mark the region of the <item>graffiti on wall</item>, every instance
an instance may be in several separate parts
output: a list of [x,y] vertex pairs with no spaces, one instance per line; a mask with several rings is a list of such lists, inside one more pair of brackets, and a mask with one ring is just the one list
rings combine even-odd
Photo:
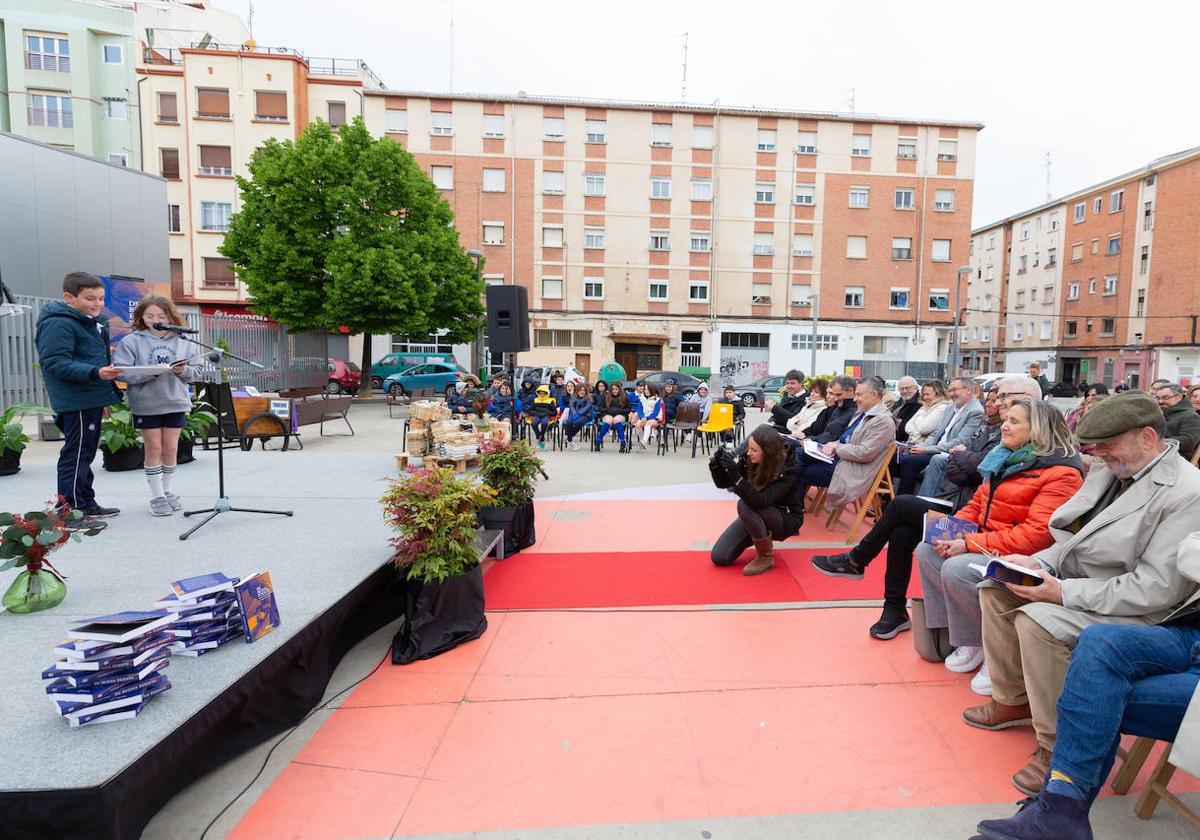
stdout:
[[722,353],[719,375],[722,385],[732,384],[736,387],[746,385],[758,379],[768,376],[768,360],[764,358],[753,358],[747,355]]

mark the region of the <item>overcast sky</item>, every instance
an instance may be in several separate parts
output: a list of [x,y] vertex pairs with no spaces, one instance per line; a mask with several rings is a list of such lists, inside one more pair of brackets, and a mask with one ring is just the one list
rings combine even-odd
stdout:
[[[361,57],[393,89],[551,95],[676,102],[681,98],[683,32],[689,32],[688,102],[848,112],[852,88],[856,113],[976,121],[986,124],[979,141],[973,226],[980,226],[1047,200],[1045,155],[1051,154],[1050,188],[1054,196],[1064,194],[1200,143],[1200,108],[1196,108],[1198,7],[1196,3],[1098,0],[995,0],[987,5],[969,0],[858,0],[852,3],[748,2],[611,0],[605,3],[535,0],[254,0],[254,35],[259,44],[294,47],[311,56]],[[215,6],[246,15],[250,0],[216,0]],[[451,9],[453,13],[453,79],[451,75]]]

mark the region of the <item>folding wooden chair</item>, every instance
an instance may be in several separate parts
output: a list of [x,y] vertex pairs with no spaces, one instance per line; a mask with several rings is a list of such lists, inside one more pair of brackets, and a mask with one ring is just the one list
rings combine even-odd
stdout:
[[[869,511],[877,520],[882,513],[883,499],[895,499],[895,493],[891,478],[889,467],[897,446],[893,443],[889,449],[887,456],[883,461],[870,488],[861,498],[854,502],[857,506],[857,514],[847,539],[847,544],[853,544],[858,530]],[[826,530],[833,530],[840,522],[845,506],[841,504],[831,512],[826,524]]]
[[[1146,785],[1135,806],[1135,813],[1140,819],[1150,820],[1160,800],[1171,806],[1195,829],[1200,830],[1200,817],[1166,788],[1177,768],[1168,761],[1172,744],[1165,742],[1162,752]],[[1128,750],[1118,749],[1118,753],[1125,761],[1112,784],[1113,790],[1122,795],[1127,793],[1153,748],[1155,740],[1147,737],[1137,737]]]

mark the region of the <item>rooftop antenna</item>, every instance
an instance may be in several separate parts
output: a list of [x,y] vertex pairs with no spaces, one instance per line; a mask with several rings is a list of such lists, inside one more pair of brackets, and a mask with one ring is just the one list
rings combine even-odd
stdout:
[[1051,190],[1051,174],[1052,162],[1051,153],[1047,150],[1044,161],[1046,172],[1046,200],[1051,201],[1053,197]]
[[449,92],[453,92],[454,88],[454,0],[449,0]]
[[846,101],[846,103],[849,107],[851,114],[855,113],[856,91],[855,87],[848,89],[849,97]]
[[250,36],[253,38],[254,10],[254,4],[253,0],[249,0],[248,22],[247,25]]
[[689,38],[689,32],[682,33],[683,60],[682,69],[681,102],[686,103],[687,99],[687,80],[688,60]]

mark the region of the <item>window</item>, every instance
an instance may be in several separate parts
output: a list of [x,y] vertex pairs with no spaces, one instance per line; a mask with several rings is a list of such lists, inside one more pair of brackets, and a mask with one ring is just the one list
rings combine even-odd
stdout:
[[1089,294],[1094,294],[1097,289],[1097,283],[1095,278],[1089,278],[1088,284],[1089,286]]
[[504,274],[483,274],[483,280],[486,286],[500,285],[504,284]]
[[1024,308],[1025,304],[1025,294],[1026,294],[1024,290],[1019,290],[1016,292],[1015,303],[1015,308]]
[[1043,340],[1047,340],[1051,338],[1052,325],[1050,320],[1042,320],[1040,326],[1039,338]]
[[127,168],[128,165],[128,155],[124,153],[110,153],[108,157],[108,163]]
[[232,204],[227,202],[201,202],[201,229],[207,231],[228,231],[230,218],[232,214]]
[[950,261],[951,257],[951,240],[947,239],[934,239],[932,243],[931,260],[940,262],[945,261]]
[[711,250],[711,240],[709,232],[705,231],[703,232],[692,232],[690,235],[690,250],[693,252],[707,252]]
[[653,123],[651,130],[651,146],[657,146],[668,147],[672,145],[672,125],[669,123]]
[[849,206],[852,208],[867,208],[869,205],[869,187],[858,187],[852,186],[849,190]]
[[994,250],[996,246],[996,237],[994,234],[989,237],[987,249],[990,250]]
[[1123,208],[1123,197],[1124,193],[1123,189],[1114,191],[1110,195],[1110,213],[1120,212]]
[[893,288],[890,290],[889,307],[893,309],[909,309],[909,298],[910,290],[907,288]]
[[650,236],[650,242],[649,249],[655,251],[670,251],[669,231],[651,231]]
[[767,305],[771,304],[772,294],[772,284],[768,282],[763,283],[757,282],[751,283],[751,305]]
[[[814,346],[814,336],[810,333],[793,333],[791,339],[791,350],[811,350]],[[815,347],[819,350],[825,350],[838,351],[839,337],[835,334],[818,334],[815,338]]]
[[1011,335],[1014,341],[1021,341],[1023,338],[1023,329],[1021,323],[1016,323],[1012,325]]
[[795,187],[795,204],[802,206],[811,206],[815,204],[815,185],[811,184],[797,184]]
[[1112,274],[1104,276],[1103,294],[1106,296],[1115,295],[1117,292],[1117,275],[1110,275]]
[[811,284],[793,284],[791,287],[791,302],[793,306],[811,306],[812,290]]
[[796,152],[806,154],[815,154],[817,149],[817,132],[813,131],[799,131],[797,134],[797,143]]
[[990,341],[990,327],[984,326],[981,331],[981,341],[986,343]]
[[795,234],[793,242],[793,256],[802,257],[812,257],[814,253],[814,234]]
[[270,121],[288,121],[287,96],[286,92],[276,91],[255,91],[255,119]]
[[606,120],[585,120],[585,142],[593,144],[602,144],[606,143]]
[[589,173],[585,175],[585,184],[584,193],[588,196],[604,196],[606,191],[606,180],[605,175]]
[[565,189],[565,175],[563,171],[545,170],[542,175],[542,189],[543,193],[552,194],[562,194]]
[[774,204],[774,191],[775,187],[773,183],[757,182],[755,189],[755,203],[762,204]]
[[1070,282],[1068,285],[1068,291],[1067,300],[1072,301],[1079,300],[1080,296],[1080,282]]
[[1150,246],[1142,246],[1140,255],[1139,266],[1139,273],[1146,274],[1148,270],[1150,251]]
[[591,300],[602,300],[604,297],[604,282],[603,278],[592,278],[584,277],[584,299]]
[[956,161],[957,157],[958,147],[957,140],[938,139],[937,156],[939,161]]
[[1057,248],[1049,248],[1047,251],[1047,257],[1045,267],[1048,268],[1054,267],[1057,263]]
[[445,190],[449,190],[453,189],[453,166],[432,166],[430,172],[432,181],[437,189]]
[[486,168],[483,171],[482,188],[484,192],[504,192],[506,187],[506,173],[505,169]]
[[534,345],[540,347],[585,348],[590,348],[592,343],[592,330],[546,329],[538,329],[534,331]]
[[181,208],[179,204],[168,204],[168,231],[171,233],[179,233],[182,231],[181,224]]
[[231,289],[236,287],[236,279],[232,267],[232,263],[229,259],[219,258],[203,258],[204,273],[203,286],[207,288],[220,288]]
[[542,245],[548,248],[561,248],[564,244],[564,232],[562,226],[543,226]]
[[484,245],[503,245],[505,238],[504,224],[500,222],[484,222],[482,238]]
[[1096,196],[1093,201],[1093,214],[1101,214],[1103,207],[1103,196]]
[[1029,291],[1030,303],[1037,303],[1037,289],[1032,287]]
[[126,120],[128,115],[128,104],[126,99],[113,98],[115,99],[104,99],[104,111],[106,119],[119,120]]
[[986,268],[986,272],[985,279],[990,281],[994,279],[995,269],[994,265],[989,264]]
[[1071,247],[1071,263],[1077,263],[1082,261],[1083,255],[1083,243],[1074,243]]
[[688,290],[688,299],[690,303],[707,303],[709,299],[709,285],[708,281],[698,280],[690,280]]
[[861,157],[869,157],[871,153],[871,135],[867,134],[854,134],[852,137],[852,143],[851,152],[852,156]]
[[1153,201],[1146,201],[1144,204],[1143,229],[1147,231],[1152,230],[1153,226]]
[[946,312],[950,311],[949,289],[931,289],[929,295],[929,301],[928,308],[933,311],[940,311]]
[[1113,336],[1115,332],[1115,318],[1102,318],[1101,323],[1100,334],[1103,336]]
[[894,192],[894,208],[901,210],[910,210],[914,209],[914,200],[915,192],[913,188],[897,188]]
[[1107,251],[1107,255],[1116,255],[1120,253],[1121,247],[1121,239],[1120,235],[1108,237]]
[[227,146],[213,146],[201,145],[199,149],[200,165],[200,174],[205,175],[228,176],[232,175],[231,149]]
[[903,159],[916,159],[917,155],[917,144],[915,138],[900,138],[897,147],[897,157]]
[[959,339],[961,343],[965,343],[970,340],[970,331],[965,327],[960,328],[960,334]]
[[1138,289],[1137,291],[1135,317],[1140,318],[1145,316],[1146,289]]
[[1073,223],[1077,224],[1081,223],[1085,220],[1086,206],[1086,202],[1080,202],[1075,204],[1073,210]]
[[69,41],[65,38],[49,35],[26,35],[26,42],[25,65],[26,69],[68,73],[71,69],[70,62]]
[[777,131],[773,129],[759,129],[757,133],[757,143],[756,150],[762,152],[776,152]]
[[844,306],[848,308],[864,308],[865,287],[856,286],[846,286],[844,292]]
[[1043,293],[1042,298],[1045,303],[1053,303],[1055,296],[1055,286],[1051,285],[1043,286]]
[[502,115],[483,115],[483,137],[488,138],[504,138],[506,133],[505,126],[505,117]]
[[1030,234],[1030,227],[1028,222],[1023,222],[1021,228],[1021,234],[1020,239],[1023,241],[1028,239]]
[[385,110],[385,132],[392,133],[407,133],[408,129],[407,116],[407,109],[394,109],[390,108]]
[[605,228],[584,228],[585,243],[584,247],[590,249],[605,249]]
[[691,200],[696,201],[708,201],[712,199],[712,181],[705,179],[699,179],[691,181]]
[[652,177],[650,185],[650,194],[652,198],[660,198],[669,199],[671,196],[671,181],[669,177]]
[[545,117],[543,120],[543,139],[549,141],[562,141],[565,137],[565,119],[560,117]]
[[157,100],[158,107],[157,112],[157,118],[158,122],[177,124],[178,120],[177,99],[176,94],[172,93],[157,93]]
[[894,237],[892,241],[892,260],[907,260],[912,258],[912,242],[911,238],[903,237]]
[[124,63],[123,58],[123,46],[115,44],[103,44],[102,49],[103,63],[107,64],[120,65]]
[[431,125],[430,134],[437,136],[453,136],[453,115],[449,112],[431,112]]
[[1059,226],[1059,221],[1057,213],[1052,213],[1048,218],[1048,227],[1049,231],[1053,232],[1058,230]]
[[939,212],[951,212],[954,210],[955,190],[951,189],[937,189],[935,192],[934,211]]
[[865,259],[867,255],[867,236],[848,236],[846,254],[847,258],[858,259]]
[[713,127],[709,125],[693,125],[692,134],[692,148],[707,149],[713,148]]
[[164,179],[173,180],[180,180],[180,175],[179,154],[178,149],[165,149],[160,149],[160,174]]
[[563,283],[562,278],[550,277],[543,277],[541,281],[541,298],[562,299]]
[[1074,338],[1078,336],[1078,325],[1076,320],[1067,320],[1065,324],[1065,337],[1070,338]]
[[346,103],[342,101],[327,101],[327,116],[329,125],[334,128],[340,127],[346,123]]
[[1097,239],[1091,239],[1091,254],[1097,254],[1098,250],[1099,240]]
[[230,118],[229,95],[228,89],[204,88],[197,88],[197,116],[202,117],[221,118],[226,119]]
[[1018,273],[1026,273],[1028,266],[1028,256],[1023,254],[1018,257],[1018,265],[1017,267]]
[[668,281],[665,279],[650,279],[648,289],[648,299],[651,301],[664,301],[668,300]]
[[757,255],[770,255],[774,254],[774,237],[772,233],[766,232],[756,232],[754,236],[753,253]]

